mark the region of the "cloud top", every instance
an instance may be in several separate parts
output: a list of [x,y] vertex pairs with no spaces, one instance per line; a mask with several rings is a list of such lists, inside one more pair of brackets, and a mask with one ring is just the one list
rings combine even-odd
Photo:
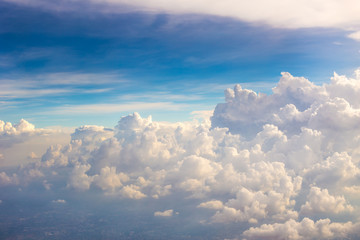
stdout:
[[[270,96],[243,88],[239,85],[225,91],[225,103],[218,103],[210,121],[169,123],[152,121],[151,117],[143,118],[137,113],[122,117],[112,130],[99,126],[83,126],[76,129],[67,145],[52,145],[42,157],[12,173],[4,171],[0,173],[1,186],[26,186],[37,183],[44,187],[44,191],[73,191],[81,193],[99,192],[109,197],[115,197],[122,200],[163,205],[167,199],[174,198],[171,206],[162,206],[165,211],[152,210],[151,215],[158,217],[171,217],[175,210],[187,212],[197,215],[205,214],[200,222],[208,226],[219,224],[239,224],[245,231],[231,233],[233,237],[249,239],[326,239],[359,237],[357,216],[358,202],[352,193],[358,188],[360,176],[359,160],[360,144],[360,80],[357,74],[353,79],[335,74],[329,83],[319,86],[302,77],[295,77],[285,72]],[[23,121],[14,127],[6,126],[7,131],[19,132],[36,131],[31,124]]]

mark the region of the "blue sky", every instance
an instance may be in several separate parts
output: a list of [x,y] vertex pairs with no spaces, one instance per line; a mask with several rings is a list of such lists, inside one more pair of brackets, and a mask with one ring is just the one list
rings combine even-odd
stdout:
[[87,124],[99,124],[111,127],[122,116],[134,112],[152,116],[157,121],[182,121],[191,119],[193,111],[213,110],[217,102],[223,102],[223,90],[237,83],[254,90],[269,93],[279,79],[281,72],[289,72],[296,76],[304,76],[317,83],[328,82],[334,71],[349,75],[360,65],[360,43],[346,36],[353,31],[348,27],[317,24],[315,20],[312,27],[302,23],[274,24],[275,20],[255,21],[214,13],[185,11],[177,12],[172,9],[152,10],[135,6],[124,5],[122,1],[107,2],[61,1],[56,5],[40,1],[0,1],[0,107],[2,120],[16,122],[23,118],[40,127],[56,125],[67,126],[77,126]]

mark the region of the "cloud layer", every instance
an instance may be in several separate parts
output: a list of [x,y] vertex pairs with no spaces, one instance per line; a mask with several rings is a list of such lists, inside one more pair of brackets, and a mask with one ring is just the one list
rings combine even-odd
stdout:
[[336,0],[326,1],[322,0],[308,1],[295,1],[297,0],[283,1],[278,0],[274,1],[258,0],[249,2],[245,1],[228,0],[220,1],[205,1],[201,0],[187,1],[169,1],[153,0],[149,1],[139,0],[130,1],[126,0],[92,0],[90,4],[82,0],[68,1],[63,1],[60,3],[54,4],[38,0],[32,2],[20,0],[12,1],[20,4],[38,6],[57,11],[61,10],[70,11],[77,8],[87,9],[93,11],[102,11],[106,13],[113,12],[144,11],[148,12],[178,14],[202,14],[234,18],[242,21],[259,24],[266,24],[273,27],[290,29],[316,27],[325,28],[339,28],[354,32],[349,37],[358,40],[359,20],[359,16],[360,6],[356,0],[350,0],[342,1]]
[[[232,237],[248,239],[318,239],[351,238],[355,239],[359,237],[358,225],[359,207],[356,195],[359,191],[360,170],[359,166],[360,140],[360,80],[358,72],[353,79],[335,74],[330,83],[318,86],[304,78],[284,73],[271,95],[253,92],[238,85],[225,91],[225,103],[218,104],[210,120],[174,123],[153,122],[151,117],[143,118],[136,113],[123,117],[112,130],[99,126],[81,126],[74,131],[68,144],[50,146],[41,158],[12,173],[4,171],[0,173],[1,186],[26,186],[36,182],[42,185],[45,191],[55,191],[59,189],[81,193],[99,191],[109,197],[115,197],[124,200],[162,203],[170,195],[177,199],[173,206],[153,210],[153,216],[173,218],[175,213],[180,217],[184,208],[183,203],[189,199],[195,200],[189,207],[195,216],[198,212],[207,213],[201,222],[206,225],[231,224],[248,227],[246,231],[233,233]],[[1,137],[35,130],[34,126],[23,120],[16,126],[0,122]],[[53,202],[71,204],[63,197]]]

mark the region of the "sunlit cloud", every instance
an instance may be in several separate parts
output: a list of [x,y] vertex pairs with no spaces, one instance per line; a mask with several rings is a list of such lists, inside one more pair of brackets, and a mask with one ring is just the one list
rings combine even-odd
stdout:
[[[152,121],[151,116],[144,118],[137,113],[121,117],[114,128],[91,125],[79,126],[71,135],[71,140],[62,144],[52,145],[39,158],[37,153],[29,151],[32,161],[17,170],[0,172],[0,184],[4,187],[20,187],[43,186],[37,190],[40,195],[50,191],[60,193],[50,201],[54,204],[71,206],[72,202],[65,200],[69,193],[77,195],[88,194],[95,196],[102,193],[104,199],[127,202],[128,206],[135,206],[139,203],[149,206],[147,214],[135,209],[137,215],[152,215],[156,220],[172,219],[176,215],[179,222],[189,212],[197,220],[196,224],[210,229],[217,226],[236,225],[238,230],[225,233],[228,238],[257,239],[335,239],[342,238],[357,239],[359,235],[358,204],[356,196],[360,179],[359,156],[360,129],[358,124],[360,120],[359,100],[360,80],[357,75],[353,78],[335,74],[329,83],[317,85],[302,77],[296,77],[284,72],[282,77],[271,94],[256,93],[239,85],[225,91],[225,102],[218,104],[213,112],[192,111],[196,115],[202,115],[205,120],[173,123]],[[32,139],[43,132],[24,120],[18,124],[2,123],[0,127],[0,138],[18,137]],[[117,111],[122,105],[87,105],[82,109],[78,105],[67,110],[80,113]],[[129,103],[129,109],[142,108],[175,108],[171,103]],[[11,158],[12,154],[8,153],[1,158]]]
[[360,41],[360,31],[356,31],[358,32],[354,32],[348,35],[348,37],[357,41]]
[[256,0],[250,2],[230,0],[219,1],[105,0],[61,0],[57,1],[33,0],[0,0],[0,113],[0,238],[110,239],[359,239],[360,179],[360,82],[359,56],[360,5],[354,0],[276,1]]

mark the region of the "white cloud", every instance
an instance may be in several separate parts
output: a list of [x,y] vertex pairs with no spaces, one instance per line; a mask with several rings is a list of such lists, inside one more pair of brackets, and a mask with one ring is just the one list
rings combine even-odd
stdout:
[[70,176],[68,185],[66,186],[71,187],[80,190],[84,191],[89,189],[94,177],[90,176],[89,177],[86,173],[91,167],[91,165],[87,164],[81,165],[79,164],[75,166],[74,167]]
[[315,222],[308,218],[304,218],[300,223],[292,219],[284,223],[266,224],[259,226],[261,227],[253,228],[253,227],[248,230],[244,232],[245,239],[288,239],[332,239],[347,238],[347,236],[357,228],[351,222],[343,223],[333,223],[328,219],[321,219]]
[[117,4],[127,4],[135,6],[141,9],[152,11],[163,11],[173,13],[198,13],[237,18],[244,21],[266,23],[272,26],[288,28],[311,27],[349,27],[355,24],[359,21],[359,17],[357,13],[359,9],[358,1],[353,0],[346,0],[346,2],[336,0],[328,1],[321,0],[311,1],[274,1],[258,0],[249,2],[230,0],[220,1],[205,1],[201,0],[189,1],[178,1],[166,2],[158,0],[147,1],[139,0],[132,1],[122,0],[94,0],[94,2]]
[[307,0],[303,1],[290,0],[286,1],[277,0],[273,1],[262,0],[246,1],[226,0],[220,1],[210,0],[212,1],[197,0],[189,1],[177,0],[173,1],[153,0],[149,1],[141,0],[93,0],[90,2],[81,0],[73,1],[61,1],[56,4],[39,0],[32,1],[12,0],[11,2],[23,5],[30,6],[39,7],[54,11],[83,11],[87,9],[91,11],[99,11],[106,13],[140,11],[151,13],[190,14],[200,14],[232,18],[251,23],[259,24],[264,24],[272,27],[293,29],[302,28],[334,28],[343,29],[347,31],[353,31],[347,36],[356,40],[359,40],[360,19],[359,15],[360,7],[357,0],[315,0],[311,1]]
[[[274,191],[250,191],[243,187],[236,195],[236,198],[228,200],[228,202],[212,217],[212,221],[217,222],[242,222],[247,221],[250,223],[256,223],[260,220],[265,219],[270,217],[280,219],[297,218],[298,215],[296,211],[290,210],[296,202],[289,198],[291,197],[285,194]],[[216,209],[211,207],[210,202],[200,206],[206,207],[210,209]],[[222,206],[217,203],[217,207]]]
[[360,31],[356,31],[358,32],[354,32],[348,35],[348,37],[357,41],[360,41]]
[[[358,190],[360,175],[359,163],[360,155],[360,100],[357,94],[360,87],[360,80],[358,74],[353,78],[335,75],[330,83],[318,86],[303,78],[285,73],[271,95],[257,94],[238,85],[226,91],[226,102],[217,105],[211,121],[169,123],[152,121],[151,117],[143,118],[136,113],[123,117],[112,130],[99,126],[84,126],[77,128],[66,143],[51,146],[40,158],[34,158],[31,163],[11,172],[1,171],[0,178],[2,186],[20,185],[25,187],[33,181],[52,191],[57,191],[60,186],[67,186],[66,191],[73,189],[83,192],[104,192],[105,196],[147,203],[152,201],[161,204],[170,199],[177,199],[171,203],[178,209],[187,205],[194,214],[201,212],[206,214],[205,222],[209,224],[222,224],[235,223],[244,226],[250,223],[250,227],[242,236],[249,239],[309,239],[358,237],[360,232],[356,232],[358,201],[352,201]],[[2,124],[4,136],[37,131],[30,123],[23,122],[15,126]],[[153,215],[163,216],[171,214],[167,210]]]
[[317,187],[312,187],[309,194],[307,198],[308,200],[302,207],[301,205],[301,209],[300,213],[305,214],[310,214],[310,215],[318,213],[336,213],[334,214],[344,211],[352,211],[353,207],[352,206],[347,204],[345,199],[344,196],[334,196],[330,195],[327,189],[321,189]]
[[[55,73],[41,74],[31,76],[31,77],[24,75],[14,75],[9,78],[5,78],[1,79],[2,87],[0,90],[0,99],[5,99],[8,103],[10,99],[16,99],[44,97],[51,95],[64,95],[74,93],[78,94],[81,93],[93,94],[111,91],[115,85],[122,83],[124,84],[129,81],[122,78],[124,77],[117,73],[110,73],[106,74],[102,73],[93,73],[91,74],[87,73],[65,72],[59,72]],[[107,87],[99,88],[100,84]],[[97,89],[90,89],[88,88],[93,86]]]
[[219,210],[223,209],[223,203],[221,201],[217,200],[211,200],[213,201],[204,202],[198,205],[198,207],[202,208],[206,208],[210,209]]
[[51,201],[54,203],[65,204],[66,202],[66,200],[62,199],[59,199]]
[[0,95],[2,99],[9,99],[22,97],[23,98],[33,98],[34,96],[38,96],[38,97],[42,96],[57,95],[61,95],[72,92],[71,90],[65,89],[33,89],[15,88],[4,86],[4,88],[0,91]]
[[359,78],[353,79],[342,76],[335,75],[331,83],[320,86],[316,86],[305,78],[293,77],[288,73],[284,73],[278,84],[273,90],[273,95],[257,94],[250,90],[242,89],[240,85],[235,86],[234,90],[228,89],[226,93],[226,103],[218,104],[215,110],[212,119],[212,123],[213,127],[228,127],[232,133],[239,133],[248,138],[253,137],[267,122],[276,125],[281,130],[286,132],[288,136],[301,131],[301,128],[306,127],[328,133],[336,131],[340,128],[346,131],[352,129],[357,135],[359,128],[356,123],[359,121],[360,113],[358,108],[359,104],[359,95],[356,95],[359,83]]
[[33,81],[41,81],[43,82],[46,78],[46,82],[45,84],[49,86],[54,85],[73,86],[94,85],[115,84],[126,83],[130,81],[124,79],[122,75],[115,72],[111,73],[88,73],[66,72],[57,72],[55,73],[41,74],[33,76]]
[[12,166],[27,163],[27,160],[32,161],[38,159],[50,145],[69,141],[69,131],[60,128],[55,130],[49,129],[41,129],[37,128],[32,124],[22,118],[17,124],[13,124],[10,122],[5,122],[0,120],[0,142],[1,160],[0,166]]
[[111,113],[130,112],[135,110],[139,111],[144,110],[155,110],[159,109],[171,111],[182,109],[189,107],[189,105],[185,104],[169,102],[129,102],[125,104],[101,104],[79,105],[74,105],[57,107],[46,113],[57,114],[87,114],[96,112],[99,113]]
[[140,199],[148,197],[143,193],[140,190],[139,192],[140,187],[135,185],[126,185],[128,186],[124,186],[121,190],[121,195],[126,198],[133,199]]
[[123,182],[125,182],[129,180],[129,178],[126,174],[122,173],[116,173],[116,167],[105,167],[101,169],[100,174],[101,175],[96,176],[94,182],[103,190],[112,191],[116,188],[122,187],[123,186]]
[[35,129],[34,125],[30,123],[23,119],[21,119],[19,123],[14,125],[14,126],[9,122],[4,123],[6,122],[0,120],[0,134],[3,135],[17,135],[23,133],[31,132],[35,130]]
[[353,184],[358,182],[360,170],[351,157],[346,152],[340,153],[336,153],[323,160],[318,162],[304,171],[307,181],[314,183],[318,186],[324,188],[341,189],[349,184],[353,185]]
[[170,209],[168,210],[162,211],[164,212],[158,211],[154,212],[154,216],[165,217],[169,217],[173,216],[173,211],[174,210]]

